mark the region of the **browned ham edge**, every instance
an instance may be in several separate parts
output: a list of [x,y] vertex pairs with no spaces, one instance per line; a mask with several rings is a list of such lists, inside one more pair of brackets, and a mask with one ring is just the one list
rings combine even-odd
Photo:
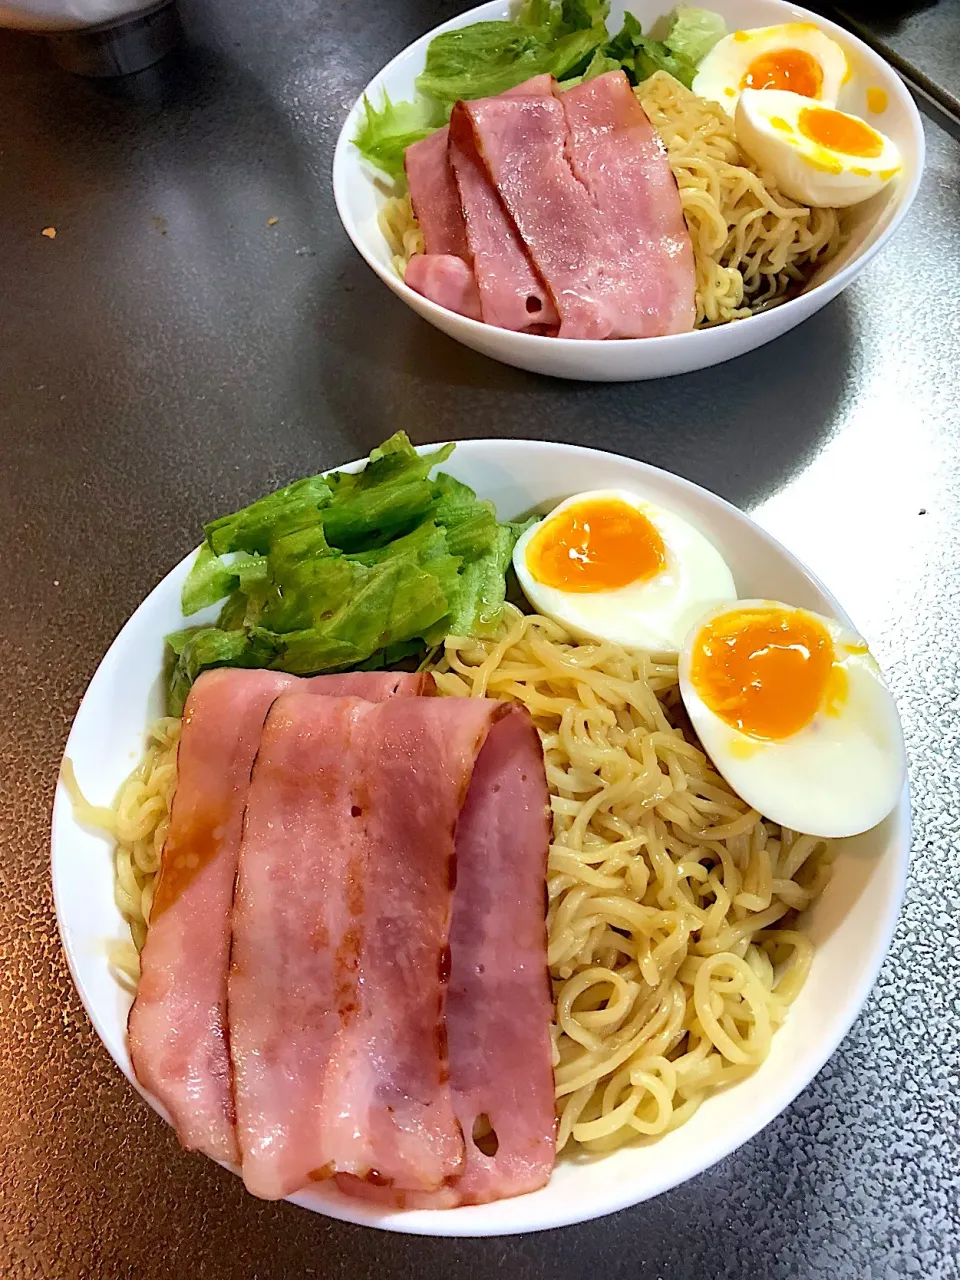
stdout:
[[178,784],[141,962],[141,977],[128,1021],[130,1055],[137,1079],[168,1111],[183,1146],[234,1164],[238,1158],[226,1015],[227,977],[231,930],[231,911],[244,812],[252,769],[268,708],[282,690],[296,686],[318,693],[350,693],[373,698],[430,691],[432,677],[408,673],[355,673],[304,680],[278,672],[220,669],[199,676],[186,702],[178,757]]

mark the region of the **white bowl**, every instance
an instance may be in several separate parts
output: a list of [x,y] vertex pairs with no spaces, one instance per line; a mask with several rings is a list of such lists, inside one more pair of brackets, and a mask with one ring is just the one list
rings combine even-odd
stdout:
[[[813,22],[845,47],[853,73],[843,88],[839,105],[845,110],[870,118],[898,144],[903,160],[903,173],[874,199],[856,208],[852,236],[840,254],[822,269],[802,295],[758,315],[712,328],[663,337],[607,341],[560,339],[512,332],[477,322],[438,306],[403,283],[392,265],[389,249],[377,223],[377,213],[389,193],[388,181],[361,158],[353,143],[363,111],[362,97],[352,108],[339,138],[333,163],[333,187],[339,215],[354,245],[385,284],[427,321],[468,347],[505,363],[540,373],[580,380],[620,381],[656,378],[709,367],[754,349],[788,331],[826,305],[860,273],[901,224],[916,195],[924,162],[924,135],[918,110],[897,73],[863,42],[828,20],[782,0],[710,0],[709,7],[724,15],[729,31],[798,20]],[[378,107],[385,89],[393,101],[412,98],[415,78],[423,69],[427,48],[434,35],[483,20],[508,18],[511,0],[492,0],[431,31],[394,58],[370,83],[364,93]],[[673,7],[668,0],[614,0],[608,27],[618,31],[625,7],[635,14],[645,30]],[[873,86],[885,90],[889,104],[882,116],[868,116],[865,91]]]
[[[811,1080],[846,1033],[865,1000],[887,950],[902,898],[909,851],[909,799],[905,788],[897,811],[876,831],[841,844],[832,881],[809,915],[808,931],[817,949],[811,973],[783,1028],[775,1034],[771,1056],[750,1079],[710,1098],[688,1123],[654,1143],[595,1158],[561,1159],[547,1187],[530,1195],[493,1204],[442,1211],[396,1212],[345,1197],[327,1183],[290,1197],[295,1203],[340,1219],[411,1233],[458,1236],[508,1234],[559,1226],[607,1214],[659,1194],[701,1172],[745,1142],[786,1107]],[[568,445],[530,441],[472,440],[460,443],[445,468],[496,504],[502,518],[512,518],[585,489],[624,487],[678,512],[707,535],[728,561],[742,597],[775,597],[850,622],[825,587],[773,538],[731,505],[689,482],[634,460]],[[145,726],[162,708],[160,674],[164,634],[183,626],[179,591],[194,556],[192,552],[156,587],[124,627],[93,676],[65,747],[86,797],[107,805],[141,753]],[[75,822],[68,796],[60,786],[53,810],[52,863],[55,903],[63,943],[74,981],[98,1034],[125,1075],[136,1086],[127,1047],[126,1024],[130,1000],[107,965],[108,943],[130,937],[114,903],[112,861],[106,840]]]

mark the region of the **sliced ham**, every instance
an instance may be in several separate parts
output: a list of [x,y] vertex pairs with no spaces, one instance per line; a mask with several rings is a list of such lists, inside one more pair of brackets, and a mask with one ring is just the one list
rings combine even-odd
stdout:
[[447,158],[448,130],[444,127],[426,138],[408,147],[405,153],[405,169],[413,209],[423,235],[426,255],[453,255],[466,260],[469,256],[459,195]]
[[622,71],[613,71],[556,94],[563,108],[569,132],[567,153],[575,175],[585,187],[610,228],[619,235],[628,257],[635,294],[633,306],[646,320],[638,337],[689,331],[695,324],[695,267],[691,241],[682,212],[678,188],[663,145]]
[[131,1058],[138,1080],[168,1111],[183,1145],[229,1163],[238,1160],[226,1021],[226,1004],[231,910],[244,811],[252,768],[268,708],[282,690],[298,685],[314,693],[359,694],[373,699],[424,692],[430,677],[403,673],[355,673],[303,681],[279,672],[220,669],[199,676],[186,702],[178,757],[178,782],[141,963],[141,976],[128,1024]]
[[448,254],[418,254],[413,256],[407,264],[404,276],[405,282],[418,293],[441,306],[475,320],[482,320],[481,299],[473,269],[463,258]]
[[244,1180],[250,1192],[269,1199],[282,1196],[325,1174],[317,1140],[315,1115],[322,1096],[320,1086],[341,1022],[351,1018],[356,1002],[356,971],[364,898],[366,851],[361,827],[352,816],[356,725],[371,704],[349,697],[314,698],[299,692],[276,699],[264,726],[249,795],[233,919],[233,938],[228,989],[238,1135]]
[[636,273],[636,257],[631,239],[637,229],[615,223],[612,211],[601,210],[572,168],[568,152],[569,130],[563,104],[555,97],[500,97],[456,104],[450,126],[456,133],[468,126],[472,130],[476,147],[539,273],[549,289],[560,316],[559,337],[588,339],[641,337],[659,330],[656,315],[651,313],[650,285]]
[[480,754],[456,831],[457,878],[450,937],[451,967],[446,1012],[450,1076],[454,1110],[466,1140],[463,1173],[435,1193],[419,1194],[365,1184],[354,1178],[337,1178],[346,1193],[406,1208],[437,1208],[485,1202],[532,1191],[547,1183],[555,1161],[555,1108],[549,1027],[553,1009],[546,954],[545,880],[549,830],[549,798],[539,738],[527,713],[515,707],[492,727]]
[[[438,1192],[465,1169],[464,1141],[454,1108],[448,1069],[444,1007],[449,971],[455,828],[483,743],[500,721],[523,713],[488,700],[422,698],[370,704],[291,693],[277,700],[268,719],[251,787],[236,903],[229,1008],[243,1174],[249,1189],[268,1199],[286,1195],[314,1179],[347,1174],[370,1187],[408,1193]],[[542,856],[537,917],[543,927]]]
[[[514,223],[501,200],[477,151],[473,130],[463,113],[453,113],[449,134],[449,159],[459,192],[467,239],[484,322],[513,331],[555,332],[559,324],[559,317],[549,292],[537,273]],[[545,75],[535,78],[509,92],[514,97],[536,96],[549,97],[552,92],[552,77]]]

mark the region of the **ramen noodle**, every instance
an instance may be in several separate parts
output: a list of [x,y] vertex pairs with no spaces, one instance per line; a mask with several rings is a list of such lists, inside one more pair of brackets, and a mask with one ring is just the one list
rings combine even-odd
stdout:
[[773,1035],[805,980],[813,949],[793,919],[822,891],[832,854],[827,842],[779,828],[748,807],[717,775],[683,724],[675,660],[625,650],[612,642],[577,642],[555,622],[511,610],[495,640],[449,638],[434,674],[443,694],[514,699],[528,708],[541,733],[551,794],[553,831],[548,868],[548,960],[555,996],[554,1056],[560,1146],[605,1151],[639,1137],[658,1136],[687,1120],[711,1091],[748,1076],[767,1056]]

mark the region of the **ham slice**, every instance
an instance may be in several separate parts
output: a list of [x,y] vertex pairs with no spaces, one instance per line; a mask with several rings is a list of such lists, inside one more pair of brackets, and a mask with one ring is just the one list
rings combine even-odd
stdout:
[[443,128],[407,148],[404,162],[412,206],[423,236],[427,255],[453,255],[467,260],[469,256],[459,195],[447,158],[448,128]]
[[243,817],[251,771],[268,708],[281,691],[297,685],[314,693],[352,694],[375,698],[423,693],[433,678],[409,673],[353,673],[304,681],[280,672],[221,669],[201,674],[186,701],[178,760],[178,783],[151,914],[150,927],[141,957],[141,976],[128,1024],[131,1059],[139,1082],[167,1108],[182,1144],[225,1162],[236,1162],[238,1154],[226,1024],[226,1004],[231,912]]
[[[550,1028],[554,1003],[547,965],[545,881],[550,829],[549,798],[540,739],[529,716],[518,708],[498,722],[480,756],[458,824],[456,838],[457,878],[451,932],[451,974],[446,1013],[454,1109],[467,1141],[464,1174],[448,1192],[456,1204],[480,1203],[532,1191],[547,1183],[555,1162],[555,1101]],[[488,1121],[492,1133],[471,1138]]]
[[466,1140],[463,1173],[436,1192],[418,1194],[364,1184],[357,1179],[338,1177],[338,1186],[349,1194],[404,1208],[443,1208],[489,1201],[530,1192],[547,1183],[555,1161],[554,1087],[549,1029],[554,1007],[546,959],[545,880],[549,832],[549,798],[539,738],[527,713],[515,707],[492,728],[480,754],[456,831],[457,879],[450,936],[451,970],[446,1009],[450,1078],[454,1110]]
[[567,153],[575,175],[585,187],[607,223],[621,238],[636,294],[633,307],[648,318],[638,337],[691,331],[695,322],[695,267],[691,241],[683,216],[679,193],[662,141],[651,124],[623,72],[615,70],[585,82],[568,91],[558,92],[569,132]]
[[[477,151],[473,132],[462,113],[454,113],[449,132],[449,159],[456,181],[484,322],[513,331],[555,332],[559,324],[559,317],[550,294],[535,270],[521,238],[502,202]],[[538,96],[549,97],[552,93],[552,77],[544,75],[529,80],[509,93],[514,97]]]
[[447,254],[418,254],[413,256],[407,264],[404,276],[405,282],[418,293],[441,306],[475,320],[482,320],[481,299],[474,273],[470,265],[461,258]]
[[[390,1194],[439,1192],[465,1170],[465,1150],[449,1082],[444,1005],[449,974],[455,830],[483,743],[495,741],[501,725],[526,713],[488,700],[425,698],[370,704],[289,693],[276,701],[268,718],[251,788],[236,901],[229,1009],[243,1175],[250,1190],[269,1199],[285,1195],[313,1180],[336,1174]],[[539,815],[543,836],[537,864],[538,982],[544,988],[543,875],[546,839],[541,801]],[[538,745],[536,761],[542,785],[543,767]]]
[[456,104],[450,126],[457,136],[469,126],[478,151],[537,269],[549,289],[560,316],[559,337],[591,339],[646,336],[662,330],[656,309],[650,302],[650,284],[637,275],[634,241],[639,234],[637,227],[615,222],[616,209],[600,208],[572,167],[568,149],[570,137],[565,108],[557,97],[500,97]]

